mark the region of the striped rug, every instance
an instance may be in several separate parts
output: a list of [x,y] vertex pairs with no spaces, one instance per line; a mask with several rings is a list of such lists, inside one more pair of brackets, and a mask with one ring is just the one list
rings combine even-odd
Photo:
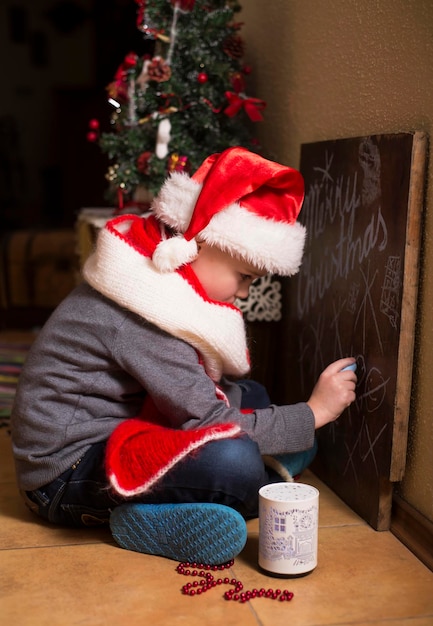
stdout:
[[16,387],[21,369],[31,344],[23,343],[4,343],[0,342],[0,428],[8,427],[11,410],[15,394]]

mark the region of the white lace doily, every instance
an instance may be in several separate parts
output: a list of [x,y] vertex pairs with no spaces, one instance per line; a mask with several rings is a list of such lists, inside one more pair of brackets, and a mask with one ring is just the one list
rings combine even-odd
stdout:
[[281,283],[271,275],[268,275],[259,279],[250,287],[249,296],[246,300],[241,300],[236,303],[245,316],[246,320],[251,322],[256,321],[277,321],[281,320],[282,312]]

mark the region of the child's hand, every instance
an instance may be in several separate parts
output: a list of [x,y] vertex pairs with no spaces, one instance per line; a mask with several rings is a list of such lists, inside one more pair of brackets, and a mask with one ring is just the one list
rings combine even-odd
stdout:
[[307,403],[313,412],[315,419],[315,425],[316,429],[324,425],[337,419],[340,415],[355,399],[355,390],[357,379],[356,373],[350,370],[341,371],[347,366],[355,363],[355,359],[350,357],[337,360],[329,365],[322,373],[319,378]]

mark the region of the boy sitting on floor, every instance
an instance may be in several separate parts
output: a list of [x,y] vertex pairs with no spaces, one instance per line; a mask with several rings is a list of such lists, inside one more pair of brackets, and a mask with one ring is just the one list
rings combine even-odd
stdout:
[[180,560],[216,564],[235,558],[246,542],[245,519],[258,515],[258,489],[267,483],[290,479],[301,472],[315,456],[315,430],[336,419],[355,398],[356,374],[341,369],[355,361],[352,357],[340,359],[323,370],[308,401],[282,407],[271,404],[264,388],[244,378],[250,369],[243,317],[234,300],[247,297],[251,282],[269,272],[288,277],[298,271],[302,257],[306,229],[296,220],[304,198],[303,179],[298,171],[265,159],[238,146],[209,157],[192,177],[176,171],[168,178],[154,202],[152,215],[145,217],[126,215],[111,220],[99,235],[96,249],[83,268],[85,281],[72,292],[51,316],[33,345],[21,375],[12,417],[12,436],[19,488],[31,510],[53,523],[83,526],[109,522],[116,541],[125,548]]

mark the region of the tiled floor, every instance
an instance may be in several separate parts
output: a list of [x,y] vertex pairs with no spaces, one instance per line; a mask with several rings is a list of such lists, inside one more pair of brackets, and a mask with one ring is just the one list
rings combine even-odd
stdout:
[[224,601],[222,587],[217,587],[200,596],[190,597],[181,594],[181,587],[187,580],[175,572],[176,563],[166,559],[125,551],[115,545],[108,530],[73,530],[48,526],[30,513],[19,498],[15,483],[9,436],[4,428],[0,433],[0,624],[23,626],[160,626],[305,626],[334,625],[433,626],[433,573],[421,563],[389,532],[378,533],[369,527],[312,474],[307,472],[302,480],[320,489],[319,563],[315,571],[302,578],[281,581],[265,576],[257,568],[258,521],[248,522],[248,540],[244,551],[237,557],[229,575],[242,581],[245,589],[257,587],[289,588],[295,594],[292,601],[283,603],[264,598],[256,598],[244,604]]

